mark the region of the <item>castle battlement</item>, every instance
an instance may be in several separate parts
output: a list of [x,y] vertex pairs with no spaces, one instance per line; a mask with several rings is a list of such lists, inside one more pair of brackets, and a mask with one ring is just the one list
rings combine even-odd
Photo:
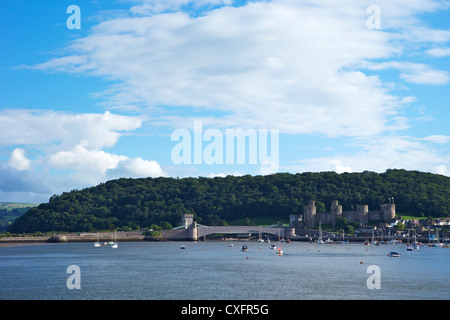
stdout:
[[309,228],[313,228],[318,226],[319,222],[335,226],[336,222],[339,217],[345,218],[350,222],[355,222],[365,226],[371,221],[376,221],[389,222],[395,218],[395,204],[391,203],[381,205],[380,210],[374,211],[369,211],[368,205],[358,205],[355,211],[343,211],[337,200],[332,200],[330,208],[330,212],[317,212],[315,201],[310,201],[308,205],[304,207],[302,223]]

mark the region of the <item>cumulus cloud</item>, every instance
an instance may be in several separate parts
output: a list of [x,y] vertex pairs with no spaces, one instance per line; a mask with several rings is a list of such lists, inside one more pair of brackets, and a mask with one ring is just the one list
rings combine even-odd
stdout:
[[[144,7],[162,3],[142,1],[137,7],[142,15],[107,20],[93,27],[90,35],[74,41],[68,49],[69,55],[47,61],[33,67],[42,70],[89,74],[118,81],[104,94],[112,107],[135,105],[159,109],[162,118],[170,122],[173,115],[171,107],[221,112],[221,117],[216,119],[216,124],[225,123],[231,126],[266,128],[277,128],[283,133],[318,133],[330,136],[353,136],[378,134],[396,127],[396,116],[404,101],[389,93],[384,83],[376,76],[369,76],[356,68],[367,60],[387,58],[397,51],[391,44],[392,36],[381,30],[369,30],[366,26],[368,4],[351,1],[339,2],[339,7],[332,2],[288,1],[252,2],[239,7],[223,6],[199,16],[192,16],[185,12],[154,13],[146,15]],[[192,1],[173,1],[168,4],[177,7],[188,3],[202,5]],[[392,6],[390,11],[400,15],[402,11]],[[404,2],[406,9],[411,6]]]
[[[447,144],[447,137],[439,135],[418,138],[402,136],[400,131],[409,127],[409,120],[403,113],[404,108],[418,99],[410,94],[402,97],[392,93],[392,88],[408,84],[447,85],[450,81],[450,74],[431,63],[414,62],[410,49],[433,47],[425,52],[432,57],[448,56],[446,42],[450,40],[450,31],[433,29],[422,22],[421,15],[449,7],[447,2],[435,0],[379,0],[381,30],[372,30],[367,27],[369,1],[302,0],[244,1],[235,8],[229,0],[128,0],[131,6],[127,14],[105,20],[92,27],[87,35],[71,42],[62,55],[27,68],[51,72],[73,73],[98,77],[112,83],[106,90],[98,94],[106,108],[150,112],[149,124],[174,128],[185,127],[201,117],[205,125],[221,128],[277,128],[281,134],[313,134],[329,137],[352,137],[353,144],[359,151],[354,154],[338,154],[332,157],[318,157],[300,161],[295,171],[335,170],[339,172],[367,170],[381,171],[393,167],[418,168],[448,174],[449,164],[445,157],[430,146]],[[72,114],[22,110],[0,111],[0,144],[9,146],[20,144],[39,146],[45,153],[41,160],[60,170],[76,170],[79,180],[88,179],[92,181],[121,176],[137,177],[165,174],[157,162],[110,153],[102,149],[114,146],[123,133],[142,127],[142,118],[110,114]],[[384,70],[398,70],[398,81],[387,83],[382,76]],[[10,162],[20,168],[27,168],[27,161],[19,156]],[[273,172],[274,166],[260,167],[260,172],[266,174]],[[20,121],[12,115],[20,114]]]
[[0,193],[24,192],[31,193],[46,194],[46,195],[50,193],[50,189],[43,184],[42,178],[33,172],[29,170],[20,171],[0,161]]
[[436,48],[428,49],[426,52],[430,55],[436,57],[443,57],[450,56],[450,48],[444,47],[446,48]]
[[8,165],[13,168],[19,171],[28,170],[31,168],[31,162],[25,155],[25,150],[18,148],[16,148],[12,153],[8,162]]
[[359,138],[357,142],[352,142],[350,146],[357,147],[358,152],[350,153],[344,153],[328,156],[299,160],[296,165],[289,168],[300,171],[335,171],[339,173],[346,172],[361,172],[367,170],[378,172],[383,172],[388,169],[399,168],[410,170],[416,170],[419,168],[424,171],[450,176],[450,154],[443,154],[424,141],[432,140],[439,143],[448,141],[448,137],[435,136],[419,139],[407,136],[379,136],[368,138]]
[[130,178],[155,177],[164,176],[166,175],[159,165],[156,161],[151,161],[145,160],[139,157],[131,159],[128,158],[120,160],[115,167],[107,170],[106,175],[107,178],[110,179],[123,177]]
[[[166,175],[157,162],[145,160],[138,158],[131,159],[126,156],[107,152],[102,149],[114,146],[124,132],[133,131],[141,127],[142,120],[138,117],[116,115],[109,112],[102,114],[77,114],[61,112],[28,110],[19,110],[5,109],[0,112],[0,144],[6,146],[19,144],[25,147],[14,149],[7,163],[1,163],[0,191],[7,192],[50,192],[54,193],[97,184],[109,178],[129,177],[154,177]],[[27,148],[32,149],[38,156],[32,161],[25,156]],[[40,172],[38,180],[36,172]]]
[[44,110],[10,109],[2,109],[0,113],[0,145],[9,146],[21,144],[39,146],[49,146],[65,150],[77,145],[80,141],[84,141],[85,147],[91,149],[99,149],[115,145],[121,135],[121,131],[131,131],[139,128],[142,124],[142,120],[138,117],[116,115],[107,111],[102,114],[92,114],[88,113],[82,114],[59,112]]

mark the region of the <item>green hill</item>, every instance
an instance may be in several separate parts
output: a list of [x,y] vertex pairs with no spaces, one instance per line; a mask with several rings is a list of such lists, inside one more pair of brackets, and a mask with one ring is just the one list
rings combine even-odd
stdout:
[[0,233],[5,232],[9,227],[13,221],[25,213],[31,208],[36,206],[39,204],[31,203],[27,203],[5,202],[0,202]]
[[260,217],[278,217],[283,221],[291,214],[301,213],[309,200],[315,200],[319,211],[329,210],[330,201],[336,199],[342,204],[344,210],[353,210],[357,204],[368,204],[369,208],[378,209],[382,203],[386,203],[388,197],[394,197],[397,211],[416,216],[448,217],[450,213],[450,178],[445,176],[415,171],[397,170],[388,170],[380,174],[367,171],[360,173],[342,173],[328,172],[295,174],[281,173],[265,176],[230,176],[223,178],[186,178],[182,179],[168,178],[122,179],[109,181],[94,187],[78,190],[51,197],[50,201],[30,210],[15,221],[8,231],[15,233],[43,231],[88,231],[121,228],[142,228],[154,225],[177,226],[183,213],[194,213],[197,222],[209,225],[215,225],[238,219]]

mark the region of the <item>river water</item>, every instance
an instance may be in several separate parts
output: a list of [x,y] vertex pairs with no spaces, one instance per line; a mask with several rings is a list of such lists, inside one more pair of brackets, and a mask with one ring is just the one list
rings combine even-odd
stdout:
[[[412,251],[407,251],[405,245],[365,245],[361,243],[343,244],[311,244],[304,242],[281,243],[285,254],[278,256],[267,243],[206,241],[202,242],[136,242],[120,243],[118,250],[108,246],[94,247],[92,243],[71,243],[8,247],[0,248],[0,299],[5,300],[76,300],[80,299],[97,300],[119,299],[124,300],[144,299],[149,300],[303,300],[344,299],[407,300],[450,299],[450,248],[425,247]],[[389,251],[401,252],[400,257],[387,257]],[[79,268],[75,273],[67,268],[74,265]],[[79,284],[79,289],[69,289],[70,284]],[[248,246],[248,252],[240,252],[243,244]],[[378,288],[369,289],[370,284],[379,284]],[[184,244],[186,249],[179,248]]]

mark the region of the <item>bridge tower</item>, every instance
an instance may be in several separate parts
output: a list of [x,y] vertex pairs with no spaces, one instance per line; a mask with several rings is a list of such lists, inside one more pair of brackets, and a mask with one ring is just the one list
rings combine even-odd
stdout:
[[192,214],[184,214],[183,216],[182,214],[181,225],[182,227],[183,225],[186,229],[191,225],[192,225],[194,219],[194,215]]

